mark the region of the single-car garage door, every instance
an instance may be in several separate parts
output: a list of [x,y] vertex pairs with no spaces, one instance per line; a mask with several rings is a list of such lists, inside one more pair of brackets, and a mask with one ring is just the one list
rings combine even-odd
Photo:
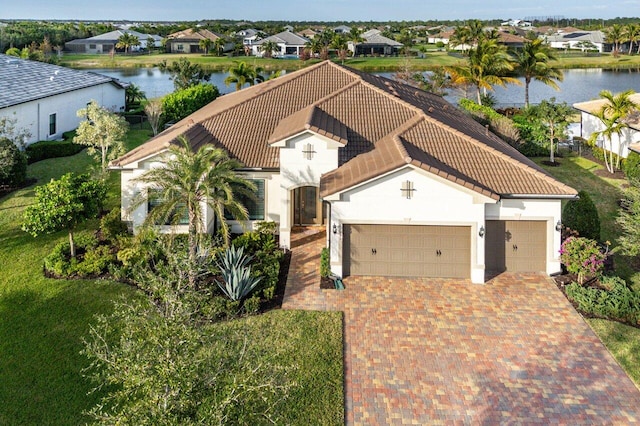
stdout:
[[470,227],[458,226],[379,225],[354,225],[345,225],[344,248],[344,275],[362,275],[408,277],[429,277],[470,278],[470,239],[471,235]]
[[491,220],[486,222],[485,257],[485,266],[487,271],[494,272],[546,272],[546,249],[547,221],[503,221]]

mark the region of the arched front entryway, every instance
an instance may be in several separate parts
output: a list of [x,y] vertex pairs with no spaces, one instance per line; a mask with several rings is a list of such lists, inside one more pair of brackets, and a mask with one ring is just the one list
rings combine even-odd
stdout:
[[325,209],[323,209],[323,204],[318,195],[318,188],[313,186],[304,186],[293,189],[293,226],[318,225],[322,225],[325,221]]

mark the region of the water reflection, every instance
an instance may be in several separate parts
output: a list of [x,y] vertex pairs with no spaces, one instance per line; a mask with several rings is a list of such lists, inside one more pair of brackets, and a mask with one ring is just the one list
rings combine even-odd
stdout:
[[[597,98],[600,90],[608,90],[615,93],[631,89],[640,93],[640,69],[613,70],[591,69],[570,69],[563,72],[564,80],[559,82],[560,90],[558,91],[537,81],[533,81],[530,86],[530,103],[537,103],[544,99],[555,97],[558,102],[565,101],[570,104]],[[144,91],[149,98],[164,96],[174,90],[173,83],[168,73],[156,68],[119,68],[117,69],[95,69],[91,71],[114,77],[126,82],[134,83]],[[499,106],[520,106],[524,104],[524,85],[509,85],[504,88],[496,87],[493,93]],[[235,90],[235,85],[226,86],[223,81],[229,74],[224,72],[214,72],[211,77],[210,82],[218,87],[221,93],[229,93]],[[452,89],[446,99],[455,102],[461,95]],[[375,73],[392,79],[393,73]],[[521,83],[525,80],[520,78]]]

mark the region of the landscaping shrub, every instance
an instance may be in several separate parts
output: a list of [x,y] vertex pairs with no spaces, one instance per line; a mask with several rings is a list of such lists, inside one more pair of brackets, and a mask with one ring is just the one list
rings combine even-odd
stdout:
[[329,249],[325,247],[325,248],[322,249],[320,259],[320,276],[323,278],[328,277],[330,274],[330,262]]
[[537,143],[529,141],[526,141],[518,146],[517,148],[519,152],[528,157],[543,157],[549,155],[549,150],[543,146]]
[[0,185],[7,185],[11,187],[19,186],[25,182],[27,170],[27,159],[24,153],[17,147],[15,143],[7,138],[0,138]]
[[278,225],[274,222],[261,222],[257,226],[255,231],[247,232],[234,239],[233,246],[238,247],[243,247],[247,255],[253,256],[252,269],[252,275],[256,277],[260,277],[261,281],[257,288],[262,291],[263,297],[267,300],[271,300],[275,294],[280,271],[280,264],[283,258],[283,252],[278,248],[275,237],[275,227]]
[[[74,258],[70,258],[70,242],[66,239],[57,244],[49,255],[44,260],[45,271],[57,277],[63,277],[84,276],[83,272],[85,265],[79,266],[82,261],[85,254],[98,246],[98,240],[93,234],[85,232],[81,232],[75,235],[74,240],[78,255]],[[90,255],[90,263],[95,264],[98,260]],[[93,269],[87,265],[85,269]]]
[[579,310],[590,314],[612,319],[624,321],[634,325],[640,324],[640,294],[636,293],[626,285],[625,281],[618,277],[602,277],[600,283],[604,288],[585,287],[577,283],[570,284],[564,288],[568,298],[576,304]]
[[177,122],[211,102],[219,96],[218,88],[210,84],[203,83],[166,95],[162,101],[165,122]]
[[45,141],[37,142],[26,147],[25,151],[28,159],[28,163],[31,164],[45,159],[63,157],[74,155],[82,151],[85,147],[81,145],[73,143],[72,139],[68,140],[58,141]]
[[128,233],[128,228],[126,224],[121,219],[121,213],[119,207],[115,207],[108,213],[101,218],[100,223],[100,229],[103,239],[109,241],[115,241],[118,236],[124,235]]
[[575,231],[582,237],[595,240],[599,240],[600,236],[600,222],[598,212],[596,207],[588,193],[584,191],[578,193],[579,199],[568,201],[563,210],[563,222],[564,226]]
[[478,116],[487,120],[498,120],[503,116],[490,107],[478,104],[472,100],[465,98],[459,99],[459,105],[465,110],[471,113],[475,116]]
[[560,257],[561,261],[565,266],[568,272],[577,274],[579,284],[583,284],[587,277],[593,277],[598,276],[604,267],[605,255],[601,251],[596,241],[590,239],[579,237],[569,237],[562,243],[560,251]]
[[621,166],[624,172],[626,177],[630,180],[635,179],[640,179],[640,154],[630,150],[628,156]]
[[261,280],[261,277],[252,276],[250,263],[253,257],[244,255],[244,248],[232,246],[220,254],[217,264],[223,279],[222,281],[216,281],[219,287],[227,297],[235,301],[241,301],[249,295],[255,288]]

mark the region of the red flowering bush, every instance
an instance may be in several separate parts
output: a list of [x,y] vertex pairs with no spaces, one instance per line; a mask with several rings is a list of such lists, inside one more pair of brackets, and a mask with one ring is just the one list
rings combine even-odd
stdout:
[[591,239],[580,237],[572,237],[566,239],[563,243],[560,250],[560,259],[565,266],[568,272],[577,274],[579,284],[583,284],[587,277],[593,277],[599,275],[603,268],[606,255],[600,250],[596,241]]

